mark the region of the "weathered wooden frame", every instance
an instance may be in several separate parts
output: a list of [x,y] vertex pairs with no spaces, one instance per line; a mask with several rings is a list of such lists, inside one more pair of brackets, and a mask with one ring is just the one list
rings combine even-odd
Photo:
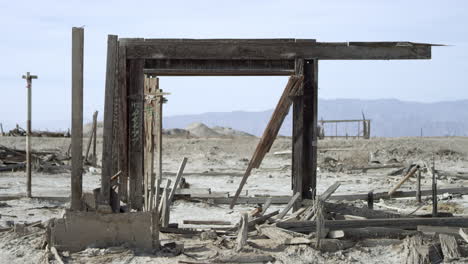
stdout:
[[406,42],[350,42],[336,43],[318,42],[312,39],[135,39],[119,38],[109,34],[108,43],[104,119],[104,131],[101,188],[101,202],[113,205],[115,212],[118,206],[111,199],[111,177],[120,171],[118,199],[128,202],[131,208],[142,210],[144,164],[143,127],[144,73],[156,76],[280,76],[303,75],[303,94],[294,98],[293,109],[293,129],[292,186],[294,193],[300,192],[302,198],[311,198],[316,186],[317,148],[317,126],[318,60],[390,60],[413,59],[431,59],[431,45]]

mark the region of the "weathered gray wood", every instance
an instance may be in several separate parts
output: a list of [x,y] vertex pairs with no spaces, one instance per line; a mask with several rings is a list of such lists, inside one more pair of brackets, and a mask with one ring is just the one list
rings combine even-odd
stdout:
[[169,217],[170,210],[170,206],[168,202],[169,194],[169,188],[171,184],[171,180],[167,179],[166,185],[163,192],[161,196],[161,200],[158,207],[157,207],[160,213],[161,217],[160,216],[161,222],[161,227],[166,227],[168,226],[170,215]]
[[178,187],[183,174],[184,169],[188,158],[184,157],[179,167],[174,184],[169,196],[168,201],[169,206],[172,204],[174,197]]
[[459,232],[458,234],[464,239],[467,244],[468,242],[468,230],[463,228],[461,228],[460,227]]
[[[30,75],[30,72],[27,72],[26,75],[21,76],[24,80],[25,78],[27,82],[27,117],[26,140],[26,181],[27,197],[31,198],[32,196],[31,192],[32,192],[31,188],[32,182],[31,148],[31,126],[32,104],[32,80],[37,79],[37,75]],[[3,136],[3,127],[1,133]]]
[[418,171],[419,167],[419,165],[417,165],[413,167],[403,179],[401,179],[399,183],[388,192],[388,195],[391,196],[400,188],[403,183],[404,183]]
[[92,145],[93,143],[92,159],[91,161],[94,166],[97,167],[97,148],[96,150],[97,144],[97,120],[98,110],[97,112],[96,110],[95,115],[93,115],[93,140]]
[[270,206],[272,202],[272,198],[270,197],[268,197],[265,203],[262,208],[262,211],[260,212],[260,216],[264,215]]
[[144,113],[143,103],[144,77],[143,72],[144,60],[127,60],[128,73],[127,75],[128,97],[128,126],[129,130],[128,135],[129,139],[128,148],[129,176],[129,200],[131,209],[142,210],[143,202],[143,177],[144,173],[143,168],[144,159],[143,150],[143,111]]
[[83,61],[84,39],[84,28],[72,28],[72,109],[72,128],[71,151],[72,159],[71,182],[71,195],[70,210],[81,210],[82,204],[81,200],[82,192],[83,150],[82,142],[83,130]]
[[401,256],[401,260],[406,264],[426,264],[430,263],[429,256],[429,246],[423,245],[423,241],[421,236],[411,236],[413,237],[408,237],[404,240],[403,249]]
[[294,204],[299,198],[301,194],[299,192],[294,194],[291,199],[286,206],[277,217],[278,220],[280,220],[290,211]]
[[454,236],[445,234],[439,234],[439,238],[441,245],[442,251],[444,256],[444,260],[447,261],[460,258],[461,256],[458,246],[457,242]]
[[157,112],[155,98],[150,94],[154,94],[157,90],[157,79],[153,78],[145,77],[144,84],[145,101],[144,106],[144,147],[145,151],[143,156],[145,160],[144,163],[144,207],[146,211],[151,211],[153,207],[152,203],[153,201],[154,180],[153,176],[154,172],[154,133],[153,129],[155,125],[155,112]]
[[[376,227],[395,227],[416,230],[418,225],[448,226],[464,227],[468,227],[468,218],[458,217],[442,217],[438,218],[399,218],[377,219],[355,220],[325,220],[325,228],[332,230],[337,230],[347,228]],[[298,232],[315,232],[315,221],[299,221],[295,222],[283,222],[277,223],[277,226],[286,229]]]
[[325,192],[320,195],[320,199],[324,202],[329,199],[332,194],[338,189],[341,184],[340,182],[336,182],[328,188]]
[[200,225],[231,225],[231,222],[227,221],[213,220],[183,220],[183,224]]
[[238,252],[242,250],[245,245],[247,245],[248,231],[248,215],[247,213],[243,213],[240,220],[236,243],[236,251]]
[[[95,131],[97,123],[97,122],[94,121],[97,119],[97,115],[98,111],[95,111],[93,114],[93,120],[91,132],[89,136],[88,142],[85,154],[85,161],[89,163],[90,162],[94,164],[90,158],[89,159],[89,154],[91,147],[92,141],[93,143],[93,139],[95,136]],[[94,160],[94,156],[92,159]]]
[[114,175],[115,167],[114,159],[115,155],[113,146],[114,130],[114,112],[116,77],[116,69],[118,54],[118,49],[117,36],[113,35],[108,35],[107,60],[105,94],[104,116],[103,127],[103,140],[102,163],[100,202],[107,205],[110,205],[111,199],[110,195],[111,189],[111,177]]
[[305,58],[314,58],[322,60],[379,60],[402,59],[431,59],[431,45],[423,44],[408,43],[404,46],[393,43],[374,43],[370,46],[365,43],[355,44],[345,43],[332,43],[320,42],[314,43],[298,40],[295,42],[279,42],[274,40],[270,41],[248,43],[248,40],[239,40],[236,42],[223,42],[215,40],[206,40],[202,41],[196,40],[170,41],[172,40],[157,40],[147,41],[143,40],[126,43],[128,51],[128,58],[133,59],[213,59],[218,60],[227,59],[240,60],[244,59],[261,60],[293,60],[300,57]]
[[51,249],[50,249],[55,258],[56,261],[60,264],[64,264],[64,263],[61,257],[56,248],[52,246]]

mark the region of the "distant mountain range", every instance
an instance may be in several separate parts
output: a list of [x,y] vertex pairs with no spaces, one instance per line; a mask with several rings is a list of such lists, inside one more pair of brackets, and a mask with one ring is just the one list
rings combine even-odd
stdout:
[[[422,131],[423,136],[468,136],[468,100],[427,103],[401,101],[394,99],[367,100],[351,99],[337,99],[329,100],[319,99],[319,119],[362,119],[362,111],[367,119],[371,119],[371,136],[386,137],[420,136]],[[258,136],[262,134],[271,116],[273,109],[257,112],[234,111],[230,112],[215,112],[190,115],[170,116],[164,117],[164,128],[185,128],[194,123],[203,123],[210,127],[220,126],[242,131]],[[57,121],[53,120],[41,121],[33,118],[33,128],[52,131],[61,130],[67,130],[71,122],[67,120]],[[337,127],[328,123],[325,127],[325,133],[333,136],[336,132],[340,135],[355,135],[358,129],[356,124],[341,124]],[[290,113],[287,117],[280,131],[281,135],[291,136],[292,122]],[[8,117],[0,116],[0,120],[5,130],[13,128],[16,122],[1,119]],[[24,121],[19,123],[24,127]],[[100,112],[101,121],[102,116]]]
[[[410,102],[393,99],[368,100],[350,99],[341,99],[329,100],[319,99],[319,119],[362,119],[362,112],[367,119],[371,119],[371,136],[386,137],[420,136],[422,131],[422,136],[468,136],[468,100],[428,103]],[[261,135],[268,122],[273,110],[257,112],[236,111],[232,112],[215,112],[192,115],[169,116],[164,118],[164,128],[184,128],[195,122],[201,122],[211,127],[216,126],[230,127],[234,129],[243,131],[257,136]],[[341,124],[337,127],[329,123],[325,128],[325,133],[330,135],[347,135],[355,135],[358,129],[357,124]],[[290,135],[292,126],[291,110],[280,131],[281,135]]]

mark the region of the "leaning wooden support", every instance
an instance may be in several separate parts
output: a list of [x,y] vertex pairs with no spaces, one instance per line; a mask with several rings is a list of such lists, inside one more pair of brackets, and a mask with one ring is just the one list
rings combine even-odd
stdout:
[[160,201],[158,209],[160,213],[161,225],[161,227],[167,227],[169,222],[170,205],[168,204],[169,192],[169,188],[171,184],[171,180],[167,179],[166,185],[163,192],[161,196],[161,201]]
[[461,256],[457,242],[454,236],[445,234],[439,234],[439,238],[441,245],[442,251],[444,256],[444,260],[448,262],[449,261],[451,260],[460,258]]
[[296,193],[291,199],[286,206],[277,217],[278,220],[280,220],[290,211],[294,204],[299,198],[301,194],[300,193]]
[[82,142],[83,128],[83,62],[84,28],[72,28],[72,114],[71,153],[72,159],[71,182],[71,195],[70,210],[81,210],[82,204],[81,200],[82,192],[82,182],[83,160],[82,154],[83,150]]
[[233,208],[247,180],[251,173],[252,169],[259,167],[264,157],[271,147],[278,134],[280,128],[287,114],[292,103],[291,96],[294,96],[300,92],[301,85],[303,78],[302,76],[291,76],[281,97],[262,136],[250,161],[242,179],[230,205],[231,210]]
[[179,167],[174,184],[169,195],[168,202],[169,206],[172,204],[174,197],[178,187],[183,174],[184,169],[188,158],[184,157]]
[[[97,121],[97,117],[98,111],[95,111],[93,115],[93,120],[91,132],[89,136],[88,142],[85,154],[85,162],[93,164],[95,167],[95,156],[92,156],[90,159],[89,153],[91,148],[91,144],[96,142],[95,138],[96,136],[95,129],[96,131]],[[94,151],[92,155],[96,154],[95,153]]]
[[[396,218],[376,219],[354,220],[325,220],[325,228],[333,230],[348,228],[377,227],[393,227],[405,229],[416,230],[418,225],[441,226],[445,226],[468,227],[468,218],[460,217],[443,217],[439,218]],[[283,222],[277,223],[277,226],[288,230],[305,233],[315,232],[316,226],[315,221],[297,221],[295,222]]]
[[392,196],[403,184],[404,183],[418,171],[419,167],[419,165],[415,165],[408,173],[396,186],[391,189],[388,193],[389,196]]

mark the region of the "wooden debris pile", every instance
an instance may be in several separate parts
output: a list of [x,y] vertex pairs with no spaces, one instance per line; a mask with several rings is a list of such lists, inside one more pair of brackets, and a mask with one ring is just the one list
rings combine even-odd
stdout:
[[[58,132],[44,131],[36,130],[31,132],[31,136],[34,137],[70,137],[70,131],[62,132]],[[15,125],[17,126],[13,129],[5,133],[2,132],[3,137],[4,136],[21,137],[26,136],[27,133],[25,129],[21,128],[19,125]]]
[[[68,163],[69,157],[59,152],[33,151],[32,154],[32,167],[37,171],[52,173],[62,172],[69,169]],[[26,166],[25,159],[26,161],[26,153],[24,150],[20,150],[6,147],[7,146],[0,145],[0,172],[16,171],[20,170],[24,170]]]

